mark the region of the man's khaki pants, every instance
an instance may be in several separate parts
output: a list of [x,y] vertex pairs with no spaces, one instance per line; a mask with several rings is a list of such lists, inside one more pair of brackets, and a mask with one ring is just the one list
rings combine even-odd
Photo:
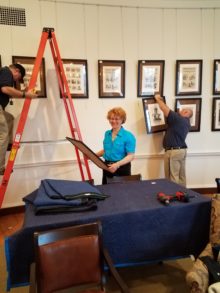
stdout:
[[13,115],[3,110],[1,104],[0,106],[0,175],[3,175],[5,167],[5,158],[8,145],[8,143],[12,143],[13,137],[12,138],[13,132],[13,123],[14,119]]
[[165,177],[170,180],[186,187],[186,179],[185,164],[186,156],[187,152],[186,149],[176,149],[174,150],[168,150],[165,152],[164,159],[164,165]]

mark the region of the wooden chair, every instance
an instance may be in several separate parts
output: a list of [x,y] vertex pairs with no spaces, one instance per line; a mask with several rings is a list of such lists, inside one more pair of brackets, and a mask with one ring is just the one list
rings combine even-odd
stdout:
[[217,193],[220,193],[220,178],[215,178],[215,179],[217,186]]
[[140,181],[141,179],[141,174],[134,174],[136,175],[120,176],[114,176],[111,178],[112,177],[107,177],[107,184],[114,183],[120,183],[130,181]]
[[74,226],[47,231],[46,232],[34,233],[35,261],[31,266],[30,287],[29,292],[46,293],[51,293],[60,290],[70,288],[74,286],[81,286],[85,284],[89,285],[93,284],[98,285],[99,290],[95,290],[93,285],[93,291],[84,288],[80,293],[87,293],[91,292],[104,293],[104,280],[106,279],[104,276],[104,264],[107,265],[113,278],[119,286],[121,292],[127,293],[129,292],[128,288],[119,275],[112,262],[107,250],[102,247],[102,230],[100,221],[94,223]]

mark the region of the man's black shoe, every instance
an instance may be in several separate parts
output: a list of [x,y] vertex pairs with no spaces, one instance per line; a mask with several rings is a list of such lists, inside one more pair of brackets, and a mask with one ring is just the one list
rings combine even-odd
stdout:
[[[3,176],[5,172],[5,167],[4,169],[0,171],[0,176]],[[13,173],[13,169],[12,168],[11,173]]]
[[13,144],[11,143],[9,143],[7,147],[7,151],[11,151],[12,147]]
[[0,171],[0,176],[4,175],[5,169],[5,168],[1,170]]

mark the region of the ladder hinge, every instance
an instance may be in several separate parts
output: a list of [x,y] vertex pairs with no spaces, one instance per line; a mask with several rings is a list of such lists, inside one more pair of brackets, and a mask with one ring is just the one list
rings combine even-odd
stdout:
[[45,32],[49,33],[48,38],[51,38],[52,37],[51,33],[54,32],[54,28],[52,28],[44,27],[43,30],[43,32]]

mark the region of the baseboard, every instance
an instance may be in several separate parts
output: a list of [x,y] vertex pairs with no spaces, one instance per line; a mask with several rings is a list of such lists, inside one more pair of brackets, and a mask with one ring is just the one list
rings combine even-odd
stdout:
[[1,208],[0,211],[0,216],[12,214],[19,213],[23,213],[25,211],[25,207],[24,205],[22,206],[18,206],[6,208]]
[[217,188],[213,188],[209,187],[211,188],[192,188],[190,189],[198,193],[203,194],[212,194],[217,193]]

